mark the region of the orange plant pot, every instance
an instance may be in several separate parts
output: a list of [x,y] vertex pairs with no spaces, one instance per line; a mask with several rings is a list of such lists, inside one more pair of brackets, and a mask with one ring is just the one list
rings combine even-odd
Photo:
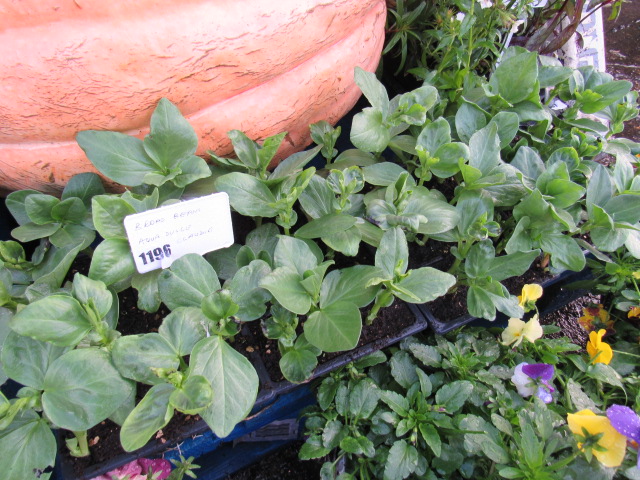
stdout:
[[74,138],[80,130],[97,129],[121,131],[142,138],[148,131],[149,118],[159,99],[164,96],[177,105],[199,134],[199,155],[210,149],[223,156],[233,150],[225,132],[239,128],[256,141],[285,130],[289,133],[279,154],[281,158],[310,144],[308,125],[322,119],[334,123],[352,107],[361,93],[352,78],[355,65],[372,72],[377,66],[384,39],[385,0],[137,0],[62,0],[52,3],[39,0],[0,0],[0,189],[6,191],[27,188],[58,194],[73,174],[95,170]]

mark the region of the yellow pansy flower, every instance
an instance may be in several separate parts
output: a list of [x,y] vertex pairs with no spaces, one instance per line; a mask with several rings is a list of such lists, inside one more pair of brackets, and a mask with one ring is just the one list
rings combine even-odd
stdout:
[[509,319],[507,328],[502,333],[502,343],[505,345],[511,345],[515,348],[525,339],[532,343],[536,340],[542,337],[543,333],[542,327],[540,325],[537,314],[527,322],[514,318]]
[[639,317],[640,317],[640,307],[638,306],[634,307],[632,307],[628,313],[628,318]]
[[602,304],[592,305],[583,309],[583,315],[578,320],[578,322],[585,331],[590,332],[603,327],[607,329],[612,329],[614,323],[609,314],[604,308]]
[[[605,467],[616,467],[620,466],[625,456],[627,440],[625,436],[621,434],[612,426],[610,421],[607,417],[594,414],[591,410],[586,409],[573,414],[568,414],[567,419],[568,425],[571,431],[576,435],[585,436],[585,433],[590,436],[601,434],[603,435],[597,440],[597,444],[591,446],[591,452]],[[584,443],[578,443],[578,447],[584,451]]]
[[535,302],[543,295],[543,290],[541,286],[537,284],[527,284],[523,286],[522,291],[520,296],[518,296],[519,305],[527,312],[535,308]]
[[609,364],[613,357],[613,352],[611,346],[605,342],[601,341],[606,331],[605,329],[601,329],[597,332],[593,331],[589,334],[589,341],[586,347],[587,351],[591,358],[593,363],[603,363],[607,365]]

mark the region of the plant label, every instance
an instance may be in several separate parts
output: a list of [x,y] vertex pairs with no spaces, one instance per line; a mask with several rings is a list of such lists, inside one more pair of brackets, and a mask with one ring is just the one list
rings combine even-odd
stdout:
[[231,246],[234,241],[231,218],[229,198],[226,193],[222,192],[162,207],[125,217],[124,223],[133,257],[139,273],[145,273],[160,268],[167,268],[177,259],[189,253],[204,254],[211,251]]

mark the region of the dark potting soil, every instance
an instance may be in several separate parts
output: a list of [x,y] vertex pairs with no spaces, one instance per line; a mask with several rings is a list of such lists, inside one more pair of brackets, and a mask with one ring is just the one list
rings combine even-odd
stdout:
[[325,459],[319,459],[304,461],[298,459],[298,453],[303,443],[302,441],[295,441],[274,452],[269,455],[264,457],[258,462],[251,465],[240,471],[228,476],[226,480],[297,480],[302,479],[311,480],[320,478],[320,470]]
[[587,307],[601,303],[600,296],[591,294],[587,294],[571,302],[559,309],[544,315],[540,319],[541,325],[555,325],[561,328],[561,332],[544,335],[548,338],[559,338],[565,336],[571,339],[571,342],[584,348],[589,339],[589,334],[583,329],[577,320],[584,314],[583,309]]
[[[415,322],[415,317],[407,305],[403,302],[396,300],[391,306],[381,309],[371,325],[367,325],[365,320],[371,308],[362,309],[361,314],[364,322],[360,338],[356,349],[364,346],[376,340],[390,339]],[[263,334],[260,322],[256,321],[247,324],[252,339],[250,351],[258,353],[272,381],[276,383],[285,380],[280,369],[279,362],[281,357],[276,340],[267,339]],[[324,353],[318,358],[319,364],[325,363],[343,354],[344,352]],[[302,333],[302,321],[298,333]]]

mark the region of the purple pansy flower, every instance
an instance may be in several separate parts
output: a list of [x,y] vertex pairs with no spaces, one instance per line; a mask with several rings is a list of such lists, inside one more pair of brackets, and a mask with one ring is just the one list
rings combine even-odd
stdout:
[[[615,404],[607,409],[606,414],[613,428],[629,440],[636,442],[636,444],[640,444],[640,417],[631,408],[624,406]],[[638,457],[637,464],[638,468],[640,468],[640,454]]]
[[554,375],[554,367],[549,364],[530,364],[523,362],[515,367],[514,373],[511,379],[515,385],[520,395],[524,397],[528,397],[534,394],[545,403],[549,403],[553,400],[551,393],[555,390],[552,385],[551,381]]

